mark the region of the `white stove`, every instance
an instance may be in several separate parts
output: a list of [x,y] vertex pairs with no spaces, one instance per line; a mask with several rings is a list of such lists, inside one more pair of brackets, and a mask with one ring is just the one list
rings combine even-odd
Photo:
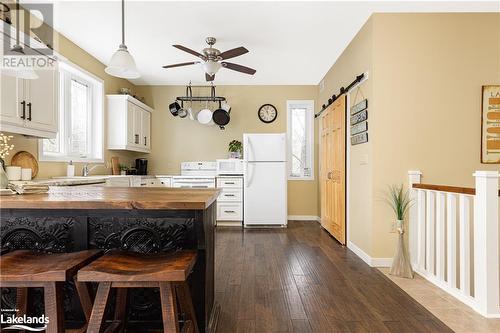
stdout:
[[172,177],[172,186],[178,188],[216,188],[216,183],[215,179],[216,175],[216,162],[206,161],[200,161],[196,162],[181,162],[181,175]]

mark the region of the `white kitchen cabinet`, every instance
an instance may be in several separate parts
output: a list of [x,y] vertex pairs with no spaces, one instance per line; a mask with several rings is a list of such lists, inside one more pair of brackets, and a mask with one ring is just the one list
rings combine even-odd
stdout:
[[40,70],[36,71],[39,79],[29,80],[20,79],[5,75],[1,75],[1,93],[0,116],[0,126],[2,131],[21,134],[43,138],[54,138],[58,131],[58,71],[54,69],[52,70]]
[[223,189],[217,200],[217,224],[240,226],[243,219],[243,177],[225,177],[217,177],[217,188]]
[[124,150],[149,153],[151,148],[151,113],[154,111],[149,106],[128,95],[107,95],[107,107],[108,149],[115,150]]

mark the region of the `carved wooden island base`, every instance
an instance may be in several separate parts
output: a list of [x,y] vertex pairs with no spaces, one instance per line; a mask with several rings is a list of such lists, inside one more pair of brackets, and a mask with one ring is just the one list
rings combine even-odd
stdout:
[[[213,319],[215,313],[214,308],[214,226],[216,215],[215,202],[220,190],[213,189],[131,188],[86,187],[54,187],[46,194],[20,195],[0,198],[0,242],[3,250],[28,249],[51,252],[70,252],[96,248],[106,250],[117,249],[142,253],[169,252],[184,249],[197,249],[197,260],[189,280],[193,302],[200,331],[212,331],[216,324]],[[159,289],[132,289],[128,297],[128,324],[145,330],[162,327]],[[85,320],[72,282],[66,282],[64,290],[64,308],[67,328],[80,327]],[[30,294],[28,313],[43,313],[43,296],[41,290],[34,290]],[[2,288],[1,300],[2,309],[15,308],[16,290],[11,288]],[[107,307],[107,318],[112,318],[114,304]]]

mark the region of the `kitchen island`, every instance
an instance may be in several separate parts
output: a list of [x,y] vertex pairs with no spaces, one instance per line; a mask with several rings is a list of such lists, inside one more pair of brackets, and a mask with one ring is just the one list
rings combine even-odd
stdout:
[[[216,200],[221,190],[216,189],[135,188],[92,187],[51,187],[48,193],[0,197],[0,241],[2,250],[28,249],[51,252],[68,252],[94,248],[107,250],[114,249],[144,253],[167,252],[183,249],[197,249],[197,261],[189,280],[199,327],[202,331],[209,331],[213,325],[214,309],[214,227],[216,216]],[[136,325],[144,329],[161,327],[161,310],[158,291],[154,289],[133,289],[128,300],[128,320],[131,325]],[[80,326],[85,321],[72,281],[65,284],[65,295],[64,302],[66,325],[69,329]],[[43,309],[43,297],[40,291],[35,290],[30,297],[31,311],[41,313]],[[2,308],[15,308],[15,290],[6,288],[2,292]]]

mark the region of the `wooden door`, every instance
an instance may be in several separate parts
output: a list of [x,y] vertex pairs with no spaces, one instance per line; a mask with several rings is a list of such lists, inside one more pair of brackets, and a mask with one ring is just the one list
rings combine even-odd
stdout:
[[346,226],[345,219],[345,197],[346,193],[345,180],[345,167],[346,133],[345,129],[346,123],[346,96],[342,95],[331,105],[324,111],[321,120],[321,153],[320,162],[321,212],[321,224],[328,232],[342,244],[345,244],[345,230]]

